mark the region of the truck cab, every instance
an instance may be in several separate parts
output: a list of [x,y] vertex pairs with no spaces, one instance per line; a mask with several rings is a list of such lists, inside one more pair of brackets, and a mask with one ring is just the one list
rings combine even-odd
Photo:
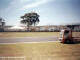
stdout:
[[72,42],[72,31],[69,29],[64,29],[60,31],[60,35],[59,39],[62,43],[71,42]]

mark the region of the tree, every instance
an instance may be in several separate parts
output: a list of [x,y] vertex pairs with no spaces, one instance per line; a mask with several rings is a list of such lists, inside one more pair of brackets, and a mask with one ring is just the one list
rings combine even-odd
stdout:
[[5,21],[4,19],[0,17],[0,31],[4,31]]
[[29,27],[33,25],[35,26],[38,22],[39,24],[39,15],[37,13],[33,12],[29,13],[27,13],[23,16],[21,16],[21,20],[22,18],[21,23],[27,25],[28,29],[29,32]]

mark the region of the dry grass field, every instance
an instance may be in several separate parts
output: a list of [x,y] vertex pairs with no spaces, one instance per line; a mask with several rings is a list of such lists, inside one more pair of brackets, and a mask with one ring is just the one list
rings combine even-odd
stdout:
[[59,32],[0,32],[0,37],[41,37],[54,36],[58,36],[59,38]]
[[11,44],[7,45],[9,44],[1,45],[0,46],[0,56],[25,56],[26,58],[26,60],[80,60],[80,44],[63,44],[58,42],[55,42],[51,43],[37,43],[23,44],[24,43],[18,44]]
[[[10,44],[0,44],[0,56],[25,56],[26,58],[26,60],[80,60],[80,43],[76,44],[63,44],[59,42],[50,42],[48,43],[24,43]],[[59,38],[59,32],[11,32],[13,33],[9,32],[3,32],[5,33],[0,33],[0,37],[4,37],[2,38],[7,37],[38,37],[47,36],[45,37],[50,36],[58,36]],[[80,37],[80,32],[73,32],[73,36],[75,36]]]
[[[55,36],[59,37],[59,33],[61,32],[0,32],[0,37],[43,37],[47,36],[45,37],[50,36]],[[73,32],[73,37],[80,37],[80,32]]]
[[73,37],[80,37],[80,32],[73,32],[72,36],[73,34]]

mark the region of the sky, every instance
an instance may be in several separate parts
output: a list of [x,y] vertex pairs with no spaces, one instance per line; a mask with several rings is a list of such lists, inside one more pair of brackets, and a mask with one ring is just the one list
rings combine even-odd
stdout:
[[20,25],[20,20],[21,20],[20,16],[22,16],[26,13],[33,12],[31,11],[36,12],[41,16],[39,17],[40,21],[38,25],[60,25],[71,24],[75,24],[80,23],[80,0],[0,0],[0,17],[4,18],[6,22],[6,25]]

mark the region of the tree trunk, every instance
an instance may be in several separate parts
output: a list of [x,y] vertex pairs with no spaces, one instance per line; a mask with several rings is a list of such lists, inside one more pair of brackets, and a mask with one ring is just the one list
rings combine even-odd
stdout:
[[34,24],[34,31],[36,31],[35,22]]
[[34,22],[34,26],[35,28],[35,24]]
[[27,29],[28,32],[30,32],[30,27],[31,26],[27,25],[28,28]]

